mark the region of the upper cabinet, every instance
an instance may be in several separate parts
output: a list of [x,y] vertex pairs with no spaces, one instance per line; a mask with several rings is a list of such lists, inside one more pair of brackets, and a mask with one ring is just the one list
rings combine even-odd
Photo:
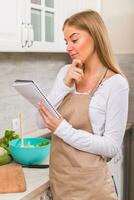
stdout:
[[0,1],[1,5],[0,3],[0,50],[1,52],[8,51],[18,51],[23,50],[22,47],[23,43],[21,35],[23,30],[20,28],[25,27],[22,25],[24,14],[26,14],[22,11],[24,11],[24,7],[23,0],[2,0],[4,1]]
[[29,1],[29,0],[27,2],[27,19],[26,19],[28,27],[28,40],[27,51],[32,51],[39,52],[37,51],[48,52],[53,52],[51,51],[57,52],[58,50],[57,42],[58,43],[56,36],[55,36],[57,20],[56,22],[56,15],[55,0],[33,0]]
[[63,21],[72,14],[76,12],[81,11],[87,9],[92,9],[96,10],[100,13],[100,0],[75,0],[71,1],[55,0],[5,0],[1,2],[0,11],[0,51],[3,52],[66,52],[65,44],[62,31]]

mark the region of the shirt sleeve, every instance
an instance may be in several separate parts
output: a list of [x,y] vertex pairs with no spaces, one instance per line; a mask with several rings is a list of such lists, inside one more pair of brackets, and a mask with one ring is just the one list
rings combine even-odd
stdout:
[[119,150],[122,143],[127,121],[128,109],[128,94],[129,90],[127,87],[126,89],[122,89],[115,92],[111,92],[111,93],[108,100],[106,111],[106,115],[105,130],[103,135],[102,136],[95,134],[93,134],[83,130],[79,130],[72,127],[67,121],[63,120],[60,125],[56,128],[55,134],[62,139],[67,143],[77,149],[87,152],[112,158],[113,157],[117,154]]

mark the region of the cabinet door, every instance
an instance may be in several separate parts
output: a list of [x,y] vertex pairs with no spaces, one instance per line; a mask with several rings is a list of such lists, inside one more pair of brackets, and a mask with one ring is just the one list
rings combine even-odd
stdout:
[[62,31],[63,22],[67,17],[76,12],[87,9],[94,9],[100,11],[100,1],[98,0],[75,0],[71,1],[55,0],[27,0],[26,4],[27,10],[27,22],[29,31],[28,36],[29,34],[28,45],[25,51],[40,52],[65,52],[66,50],[65,44]]
[[24,1],[22,0],[1,0],[0,3],[1,3],[0,6],[0,51],[4,52],[5,51],[23,51],[24,49],[22,48],[21,39],[21,30],[22,26],[21,25],[24,19],[23,20],[24,14]]
[[26,51],[39,52],[49,52],[56,51],[56,47],[55,28],[55,23],[56,25],[55,18],[55,0],[27,0],[27,4],[26,2],[27,8],[27,14],[28,34],[28,45]]

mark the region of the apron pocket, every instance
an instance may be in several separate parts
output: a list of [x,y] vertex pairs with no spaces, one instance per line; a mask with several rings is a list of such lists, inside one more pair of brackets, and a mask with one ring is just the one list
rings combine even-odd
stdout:
[[87,169],[75,168],[71,169],[71,174],[72,174],[70,183],[71,185],[71,200],[82,200],[98,200],[102,199],[104,200],[104,194],[103,196],[101,191],[102,189],[103,184],[104,186],[104,181],[106,174],[106,172],[105,167],[101,167],[97,168],[94,169],[92,168]]
[[[71,179],[70,183],[71,187],[71,200],[101,200],[99,199],[108,200],[117,200],[117,196],[114,189],[114,185],[112,184],[111,183],[112,180],[111,175],[109,178],[108,171],[108,170],[106,166],[103,166],[103,167],[84,169],[75,168],[71,169],[72,176]],[[110,184],[108,183],[110,180]]]

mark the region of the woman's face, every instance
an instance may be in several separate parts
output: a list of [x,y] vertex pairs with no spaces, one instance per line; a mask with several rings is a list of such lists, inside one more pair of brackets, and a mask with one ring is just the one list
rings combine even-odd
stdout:
[[67,51],[71,58],[72,59],[78,59],[82,61],[82,63],[88,62],[89,58],[90,59],[94,52],[94,42],[92,38],[89,33],[83,30],[77,29],[76,27],[72,26],[65,26],[64,29],[64,38],[66,42],[67,47]]

